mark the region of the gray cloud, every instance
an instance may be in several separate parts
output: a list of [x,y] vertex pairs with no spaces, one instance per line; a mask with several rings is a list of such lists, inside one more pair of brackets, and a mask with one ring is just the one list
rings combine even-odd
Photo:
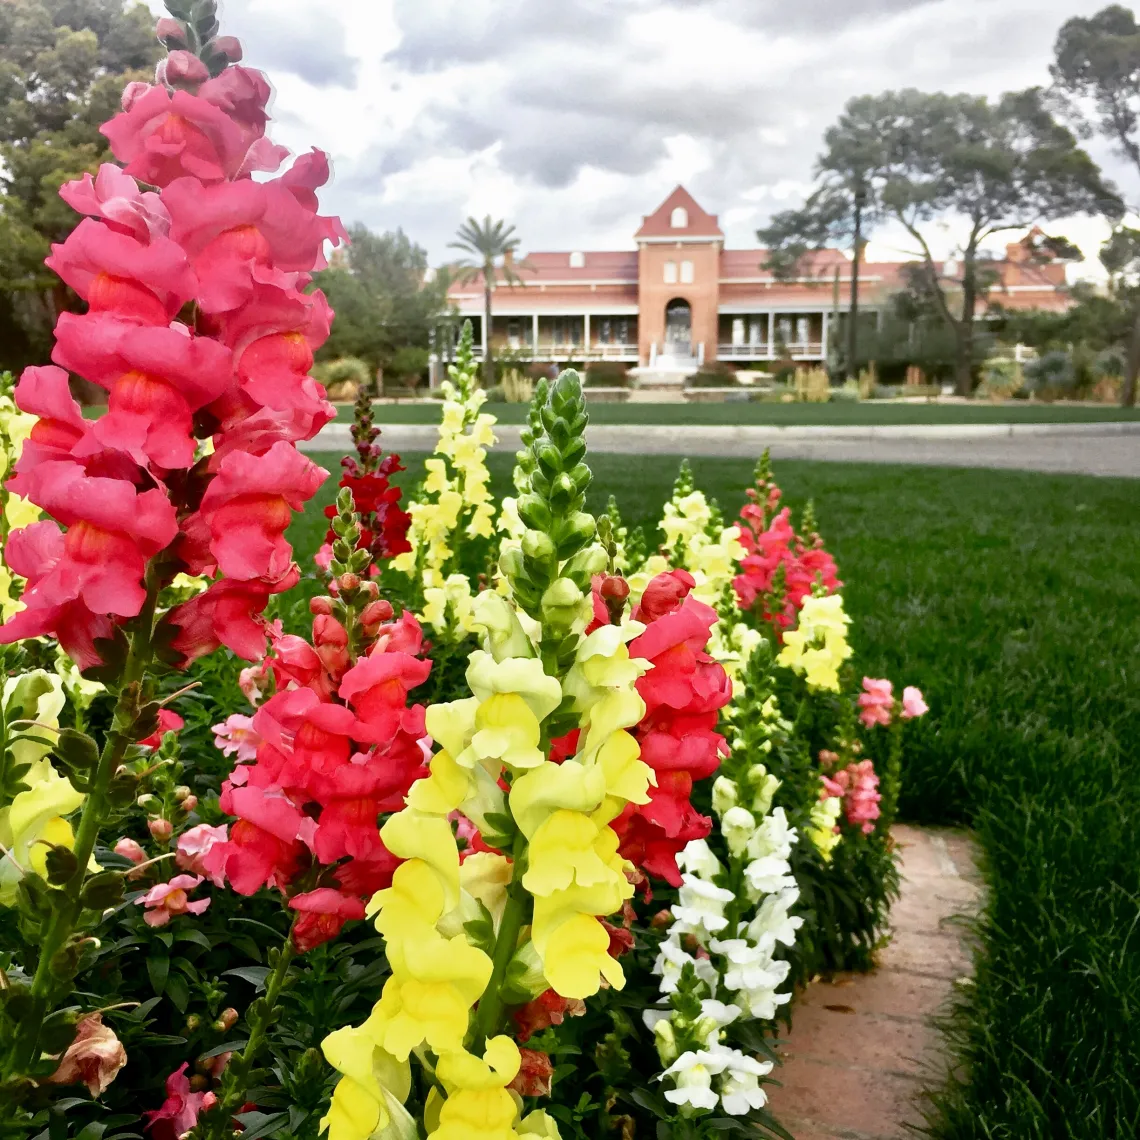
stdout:
[[[808,182],[823,133],[852,96],[908,86],[990,93],[1045,82],[1055,32],[1069,15],[1095,12],[1105,0],[787,0],[395,0],[393,12],[400,39],[379,62],[392,82],[416,93],[413,114],[339,170],[334,203],[373,226],[401,225],[440,257],[454,226],[467,211],[468,193],[496,169],[515,185],[516,199],[503,207],[532,249],[598,245],[590,234],[632,234],[641,216],[681,179],[708,209],[735,217],[729,244],[743,244],[770,213],[795,202],[770,191]],[[420,172],[432,159],[480,156],[480,173],[461,187],[435,186],[424,196]],[[670,159],[672,140],[689,140],[708,161]],[[383,193],[388,178],[413,174],[398,202]],[[680,25],[685,42],[670,40]]]

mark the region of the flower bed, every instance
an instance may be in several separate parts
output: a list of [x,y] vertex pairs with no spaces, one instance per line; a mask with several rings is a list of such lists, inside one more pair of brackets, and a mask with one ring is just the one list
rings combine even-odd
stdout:
[[[152,85],[132,85],[104,131],[119,162],[60,191],[86,217],[48,262],[88,307],[59,317],[52,366],[29,368],[3,403],[4,693],[0,761],[0,1106],[11,1135],[65,1137],[278,1137],[490,1139],[787,1132],[765,1110],[779,1022],[788,1020],[796,987],[820,971],[870,966],[896,885],[891,839],[906,721],[926,712],[920,693],[856,674],[837,569],[809,517],[796,529],[763,458],[740,520],[728,524],[683,467],[656,536],[628,532],[615,501],[599,519],[586,512],[585,400],[576,372],[537,385],[515,471],[516,496],[494,501],[485,460],[496,425],[477,386],[468,325],[445,391],[438,446],[408,503],[390,481],[400,460],[382,452],[367,400],[361,400],[325,544],[311,569],[296,566],[284,532],[327,475],[296,449],[335,414],[309,369],[333,316],[308,276],[344,230],[316,210],[328,163],[316,150],[270,180],[286,156],[265,137],[268,86],[217,28],[210,0],[195,0],[158,25],[170,52]],[[69,396],[66,368],[108,389],[107,415],[86,422]]]

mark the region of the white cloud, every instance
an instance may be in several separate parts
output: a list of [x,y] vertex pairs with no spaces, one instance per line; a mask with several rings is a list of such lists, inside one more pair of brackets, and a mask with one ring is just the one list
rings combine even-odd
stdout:
[[[986,94],[1047,82],[1053,39],[1065,18],[1100,10],[1103,0],[781,0],[327,0],[224,0],[222,27],[242,38],[250,65],[265,68],[276,89],[274,134],[295,151],[318,145],[332,154],[336,179],[324,194],[325,208],[378,229],[401,226],[440,260],[457,225],[467,214],[504,216],[516,225],[525,249],[627,248],[640,219],[681,181],[723,222],[730,246],[754,245],[754,230],[774,211],[796,203],[806,191],[823,132],[852,96],[908,86]],[[1072,236],[1095,263],[1098,225],[1085,220],[1054,229]],[[882,232],[871,247],[872,256],[898,257],[906,236]],[[1101,142],[1093,152],[1127,189],[1131,179]]]

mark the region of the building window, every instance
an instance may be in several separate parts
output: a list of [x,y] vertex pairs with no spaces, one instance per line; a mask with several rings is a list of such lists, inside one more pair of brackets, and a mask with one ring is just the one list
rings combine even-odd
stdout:
[[584,268],[585,264],[585,254],[580,251],[570,252],[569,259],[570,268]]
[[732,322],[732,342],[733,346],[742,346],[745,342],[745,322],[743,318],[734,318]]
[[673,284],[677,282],[677,263],[671,260],[664,263],[664,283]]
[[683,260],[680,266],[680,279],[681,283],[692,283],[694,279],[694,266],[692,261],[688,260]]
[[805,345],[809,342],[810,334],[810,322],[808,317],[800,317],[796,319],[796,342],[801,345]]
[[683,229],[688,227],[688,215],[687,210],[683,207],[677,207],[672,210],[670,224],[671,228],[678,229]]

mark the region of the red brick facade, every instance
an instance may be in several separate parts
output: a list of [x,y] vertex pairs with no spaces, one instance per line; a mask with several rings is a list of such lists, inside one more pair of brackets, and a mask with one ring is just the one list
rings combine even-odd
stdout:
[[[648,365],[667,357],[684,363],[721,359],[736,363],[790,358],[808,361],[825,359],[836,310],[845,311],[849,303],[850,261],[840,250],[826,249],[811,255],[799,280],[779,282],[767,268],[763,249],[726,250],[716,215],[709,214],[679,185],[652,214],[645,216],[634,236],[636,251],[533,252],[517,263],[522,285],[496,287],[492,335],[495,345],[551,360],[611,359]],[[999,276],[989,298],[1009,308],[1068,308],[1064,265],[1039,261],[1033,254],[1036,231],[1008,247],[1006,260],[989,263]],[[903,286],[904,263],[866,262],[861,271],[861,303],[870,310],[881,306]],[[476,343],[482,343],[482,279],[450,288],[449,299],[476,324]],[[943,271],[952,276],[954,267],[947,262]]]

